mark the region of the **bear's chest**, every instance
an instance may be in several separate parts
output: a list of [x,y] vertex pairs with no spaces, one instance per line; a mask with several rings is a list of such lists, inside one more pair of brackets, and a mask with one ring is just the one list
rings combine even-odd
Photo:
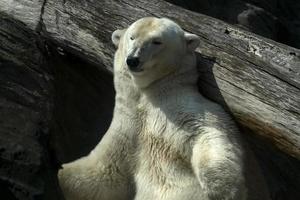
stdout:
[[136,174],[137,182],[141,183],[143,182],[149,184],[169,186],[173,186],[188,176],[189,177],[193,174],[190,162],[190,155],[186,152],[188,147],[182,147],[186,144],[181,143],[176,146],[163,138],[150,134],[146,135],[140,136],[139,141],[139,146],[137,156]]
[[136,177],[158,185],[160,184],[164,185],[175,184],[186,177],[193,175],[190,162],[194,135],[178,128],[176,124],[169,120],[167,116],[160,112],[153,109],[151,112],[147,112],[147,116],[145,119],[143,127],[138,135],[138,148],[136,157],[137,161],[136,169]]

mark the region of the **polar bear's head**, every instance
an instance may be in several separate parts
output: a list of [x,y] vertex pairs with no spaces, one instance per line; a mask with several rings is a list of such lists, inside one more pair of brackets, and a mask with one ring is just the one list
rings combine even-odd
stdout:
[[181,66],[182,60],[185,56],[194,52],[199,43],[199,39],[196,35],[188,33],[182,30],[181,27],[171,20],[163,18],[146,17],[148,18],[143,18],[135,22],[126,29],[114,31],[112,35],[112,42],[122,51],[124,67],[127,67],[136,85],[141,88],[144,88],[148,86],[153,82],[177,70]]

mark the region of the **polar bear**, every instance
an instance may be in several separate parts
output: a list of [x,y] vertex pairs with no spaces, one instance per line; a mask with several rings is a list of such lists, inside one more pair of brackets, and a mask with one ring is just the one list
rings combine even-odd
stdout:
[[67,200],[113,200],[117,199],[152,200],[253,200],[265,200],[269,199],[268,191],[255,159],[242,140],[241,136],[234,122],[222,107],[210,101],[199,94],[196,86],[197,78],[196,60],[194,52],[199,43],[199,39],[196,35],[183,31],[181,27],[171,20],[164,18],[147,17],[140,19],[125,29],[115,31],[112,36],[112,41],[118,48],[115,55],[114,64],[114,80],[116,91],[116,103],[112,123],[104,137],[92,152],[87,156],[76,161],[63,165],[63,169],[59,173],[59,182]]

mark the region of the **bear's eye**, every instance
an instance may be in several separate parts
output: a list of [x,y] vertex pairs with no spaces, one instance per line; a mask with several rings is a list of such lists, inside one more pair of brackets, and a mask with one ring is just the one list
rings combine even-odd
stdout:
[[157,45],[161,45],[163,43],[161,41],[155,40],[151,42],[153,43],[151,44]]
[[134,40],[134,37],[132,36],[131,35],[130,40]]

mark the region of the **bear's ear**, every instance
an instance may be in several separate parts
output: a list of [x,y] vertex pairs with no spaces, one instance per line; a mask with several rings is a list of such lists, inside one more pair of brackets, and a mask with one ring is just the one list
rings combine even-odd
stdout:
[[113,44],[117,47],[118,47],[121,37],[123,36],[126,30],[127,29],[117,29],[119,30],[115,30],[112,34],[112,37],[111,37]]
[[187,49],[190,51],[194,51],[198,46],[200,42],[199,37],[197,35],[186,32],[185,31],[184,36],[187,46]]

